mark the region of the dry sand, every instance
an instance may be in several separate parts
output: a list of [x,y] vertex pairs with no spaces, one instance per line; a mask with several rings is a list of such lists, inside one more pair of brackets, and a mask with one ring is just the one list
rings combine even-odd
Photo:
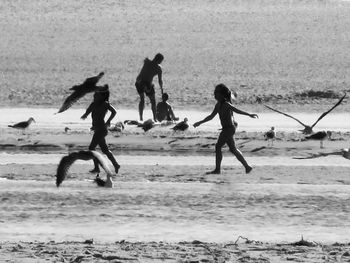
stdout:
[[271,262],[275,263],[290,262],[306,262],[310,263],[327,262],[350,262],[350,244],[344,244],[322,245],[311,242],[296,242],[292,244],[272,244],[259,242],[252,240],[239,238],[231,243],[220,244],[212,243],[206,243],[198,241],[173,243],[159,242],[128,242],[123,240],[107,244],[95,244],[92,239],[84,242],[50,242],[46,243],[38,242],[0,243],[0,258],[5,262],[21,262],[25,263],[40,262],[111,262],[115,263],[120,262],[176,262],[180,263],[184,262],[188,263],[221,262],[264,263]]

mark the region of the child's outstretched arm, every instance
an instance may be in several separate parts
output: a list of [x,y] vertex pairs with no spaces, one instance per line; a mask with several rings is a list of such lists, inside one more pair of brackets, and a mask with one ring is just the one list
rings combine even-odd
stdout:
[[81,119],[85,120],[87,116],[91,113],[94,105],[94,102],[92,102],[89,106],[86,111],[81,117]]
[[109,126],[110,126],[111,120],[115,117],[116,113],[116,111],[114,107],[112,105],[108,104],[108,109],[111,113],[111,114],[107,121],[106,120],[106,125]]
[[206,117],[204,119],[193,124],[194,127],[198,127],[200,125],[213,119],[218,112],[218,105],[217,103],[212,113]]
[[230,103],[227,102],[231,109],[233,111],[239,114],[248,116],[252,118],[258,118],[258,115],[256,114],[251,114],[242,110],[239,109],[235,107]]

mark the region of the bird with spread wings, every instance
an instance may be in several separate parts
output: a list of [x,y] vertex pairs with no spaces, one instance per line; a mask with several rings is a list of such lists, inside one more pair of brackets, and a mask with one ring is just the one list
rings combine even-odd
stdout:
[[79,151],[77,152],[73,152],[63,157],[62,158],[57,168],[56,181],[56,186],[58,187],[60,186],[67,176],[69,168],[70,168],[75,161],[80,160],[89,160],[96,159],[101,167],[104,169],[107,175],[107,180],[105,181],[99,178],[98,174],[95,180],[95,181],[99,186],[103,186],[108,188],[112,188],[113,187],[113,183],[111,178],[114,174],[113,173],[109,167],[105,158],[101,154],[96,151]]
[[309,154],[308,156],[302,157],[293,157],[293,159],[312,159],[322,157],[333,155],[339,155],[345,158],[350,160],[350,152],[349,148],[344,148],[339,151],[324,153]]
[[314,128],[316,124],[329,113],[339,105],[340,105],[346,96],[346,92],[340,99],[332,108],[325,112],[321,114],[321,116],[317,119],[315,123],[314,123],[310,126],[305,124],[296,118],[288,114],[282,112],[267,105],[263,105],[269,109],[293,119],[300,123],[304,128],[303,130],[299,130],[304,134],[312,134],[313,132],[313,126]]
[[91,77],[86,79],[83,83],[78,85],[75,85],[69,89],[73,91],[65,100],[57,113],[60,113],[65,111],[68,109],[76,102],[88,93],[94,92],[103,87],[97,86],[96,86],[99,80],[104,76],[104,72],[100,72],[97,76]]

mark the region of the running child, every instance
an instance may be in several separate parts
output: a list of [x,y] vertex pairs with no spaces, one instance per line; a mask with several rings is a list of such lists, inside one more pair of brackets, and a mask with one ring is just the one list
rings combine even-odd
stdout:
[[[84,120],[91,112],[92,120],[92,129],[94,132],[89,148],[89,150],[95,150],[98,144],[102,151],[109,159],[112,163],[115,169],[115,172],[118,173],[120,166],[115,159],[112,153],[108,148],[105,138],[107,136],[108,132],[107,128],[110,126],[111,120],[116,116],[116,111],[114,107],[109,103],[109,99],[110,93],[107,84],[99,90],[94,93],[94,100],[87,109],[85,113],[80,118]],[[100,172],[98,161],[94,159],[94,169],[89,172],[96,173]],[[107,121],[104,120],[106,115],[109,110],[111,114]]]
[[216,105],[212,113],[202,120],[193,124],[195,128],[202,124],[211,120],[218,114],[219,114],[220,121],[222,126],[222,130],[219,136],[215,147],[216,155],[216,165],[215,169],[207,174],[221,174],[222,148],[226,143],[231,151],[242,164],[245,168],[245,172],[247,173],[251,172],[252,168],[247,162],[244,158],[241,152],[237,149],[235,144],[234,135],[236,130],[237,124],[234,120],[233,116],[233,112],[244,115],[246,115],[252,118],[258,118],[258,114],[251,114],[236,108],[232,105],[231,92],[224,84],[220,84],[215,87],[214,96],[217,101]]

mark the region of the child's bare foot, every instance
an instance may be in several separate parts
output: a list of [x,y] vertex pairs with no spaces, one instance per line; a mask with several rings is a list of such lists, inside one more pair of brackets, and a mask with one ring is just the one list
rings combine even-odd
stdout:
[[253,168],[251,166],[247,166],[246,169],[246,174],[250,173],[251,172]]
[[88,171],[91,173],[100,173],[100,169],[96,168],[93,168],[95,169]]
[[219,174],[222,172],[219,170],[215,169],[215,170],[207,172],[205,173],[208,174]]
[[116,165],[115,168],[115,172],[117,175],[120,168],[120,165]]

